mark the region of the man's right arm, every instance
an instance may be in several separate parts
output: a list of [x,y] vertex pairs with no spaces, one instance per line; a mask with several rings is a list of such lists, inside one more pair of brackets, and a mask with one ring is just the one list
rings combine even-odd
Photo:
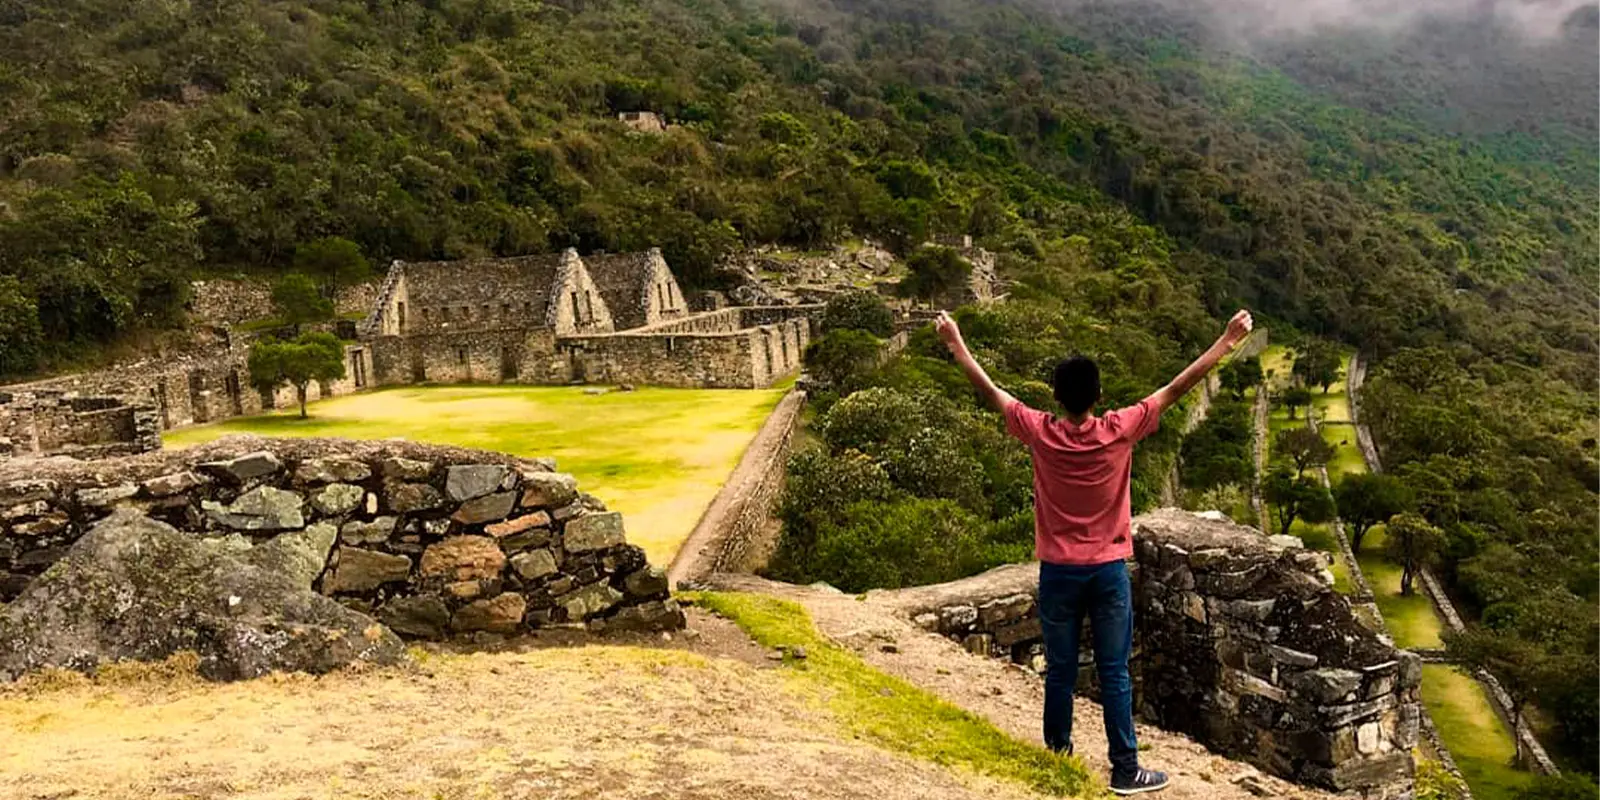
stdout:
[[1240,310],[1230,320],[1223,334],[1199,357],[1170,382],[1149,397],[1155,404],[1155,413],[1159,414],[1172,406],[1203,379],[1226,354],[1230,352],[1248,336],[1253,326],[1253,321],[1248,311]]

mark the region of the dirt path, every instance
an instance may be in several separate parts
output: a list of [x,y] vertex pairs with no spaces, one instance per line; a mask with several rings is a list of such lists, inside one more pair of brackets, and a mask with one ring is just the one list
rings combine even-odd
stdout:
[[[821,633],[855,652],[874,667],[907,680],[984,717],[1004,731],[1020,739],[1041,744],[1040,715],[1043,699],[1043,682],[1034,674],[999,660],[972,655],[945,638],[921,631],[897,614],[893,606],[871,594],[865,600],[831,591],[774,583],[750,576],[717,575],[712,581],[720,588],[761,592],[794,600],[807,607]],[[1138,729],[1143,765],[1170,773],[1174,785],[1158,796],[1165,800],[1244,800],[1261,796],[1305,800],[1321,800],[1334,795],[1298,787],[1263,774],[1248,765],[1217,756],[1187,737],[1142,725]],[[1074,736],[1077,751],[1093,771],[1106,775],[1109,767],[1099,705],[1080,699],[1075,708]],[[1264,794],[1251,791],[1244,784],[1255,784]]]
[[698,634],[650,646],[548,646],[580,643],[552,636],[498,653],[428,653],[418,668],[325,676],[280,676],[238,684],[210,684],[179,676],[98,685],[78,679],[0,688],[0,797],[33,800],[256,798],[261,800],[523,798],[615,798],[619,800],[809,799],[1036,798],[1022,788],[895,755],[849,738],[817,704],[797,694],[760,648],[727,622],[695,611],[691,624]]

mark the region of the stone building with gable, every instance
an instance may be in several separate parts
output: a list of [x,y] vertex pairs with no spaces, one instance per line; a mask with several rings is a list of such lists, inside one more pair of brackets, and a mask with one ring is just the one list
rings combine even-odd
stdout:
[[580,256],[572,248],[557,254],[444,262],[394,262],[358,335],[370,348],[374,382],[379,385],[416,383],[505,382],[561,384],[595,381],[685,387],[761,388],[797,371],[816,308],[746,309],[694,315],[661,251]]
[[688,305],[674,275],[657,247],[643,253],[595,254],[582,259],[594,283],[598,287],[611,314],[615,330],[629,330],[680,318],[688,314]]

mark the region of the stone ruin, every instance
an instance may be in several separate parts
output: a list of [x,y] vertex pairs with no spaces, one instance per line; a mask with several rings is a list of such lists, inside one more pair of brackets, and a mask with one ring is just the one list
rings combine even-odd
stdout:
[[669,596],[666,574],[625,539],[622,519],[545,461],[399,441],[285,440],[233,437],[199,448],[95,462],[52,459],[0,468],[0,600],[0,678],[48,666],[84,669],[119,659],[152,660],[186,650],[198,652],[204,674],[225,679],[252,677],[276,669],[322,672],[356,661],[390,663],[402,659],[401,639],[491,638],[560,625],[602,629],[669,630],[684,626],[683,612]]
[[159,413],[153,406],[136,404],[114,396],[79,396],[60,390],[0,392],[0,457],[52,454],[66,454],[90,458],[130,454],[157,449],[161,446]]
[[[314,401],[378,386],[429,383],[514,383],[553,385],[599,382],[697,388],[764,388],[798,372],[820,305],[722,308],[695,314],[659,249],[640,253],[579,255],[573,250],[555,254],[448,262],[395,262],[379,287],[342,294],[343,303],[370,296],[368,317],[344,335],[345,378],[309,385],[307,400]],[[255,334],[220,327],[196,330],[196,342],[185,351],[162,354],[98,371],[6,387],[0,401],[0,456],[70,454],[95,457],[158,448],[160,430],[295,406],[295,392],[286,386],[264,393],[249,386],[248,351]],[[258,311],[261,298],[231,281],[196,286],[219,296],[196,298],[196,313],[230,319]],[[113,413],[96,404],[116,402],[128,409]]]
[[[1372,798],[1409,798],[1420,719],[1420,658],[1394,647],[1358,621],[1347,598],[1332,589],[1324,555],[1248,528],[1170,508],[1135,517],[1135,644],[1132,665],[1137,713],[1151,724],[1188,734],[1223,755],[1242,760],[1289,780]],[[896,591],[892,600],[920,626],[961,642],[969,651],[1006,658],[1042,671],[1044,664],[1036,606],[1037,564],[1006,566],[960,582]],[[1080,658],[1080,689],[1094,695],[1093,656],[1086,623]]]

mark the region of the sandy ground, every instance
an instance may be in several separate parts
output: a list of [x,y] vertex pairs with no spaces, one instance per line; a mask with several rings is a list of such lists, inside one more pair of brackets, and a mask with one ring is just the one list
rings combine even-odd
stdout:
[[695,636],[633,638],[586,646],[577,634],[544,635],[495,653],[464,655],[436,650],[424,654],[417,668],[321,677],[283,676],[222,686],[168,676],[91,684],[81,679],[38,681],[0,689],[0,797],[8,800],[232,798],[319,800],[326,798],[616,798],[620,800],[810,798],[891,800],[1038,797],[1024,788],[906,758],[850,739],[817,704],[793,691],[763,651],[730,623],[696,611],[690,620]]
[[[888,604],[830,591],[770,582],[751,576],[717,576],[712,580],[719,587],[767,593],[798,601],[808,609],[821,633],[839,644],[850,648],[878,669],[910,681],[984,717],[1015,738],[1042,744],[1040,715],[1043,701],[1043,682],[1027,670],[997,660],[969,654],[948,639],[923,632],[904,620]],[[1241,800],[1263,796],[1302,800],[1321,800],[1335,795],[1299,787],[1262,773],[1251,766],[1218,756],[1185,736],[1138,725],[1142,767],[1168,772],[1173,784],[1158,796],[1164,800]],[[1099,705],[1080,698],[1074,710],[1074,748],[1092,770],[1108,776],[1107,746]],[[1266,794],[1257,794],[1245,786],[1252,782]]]

